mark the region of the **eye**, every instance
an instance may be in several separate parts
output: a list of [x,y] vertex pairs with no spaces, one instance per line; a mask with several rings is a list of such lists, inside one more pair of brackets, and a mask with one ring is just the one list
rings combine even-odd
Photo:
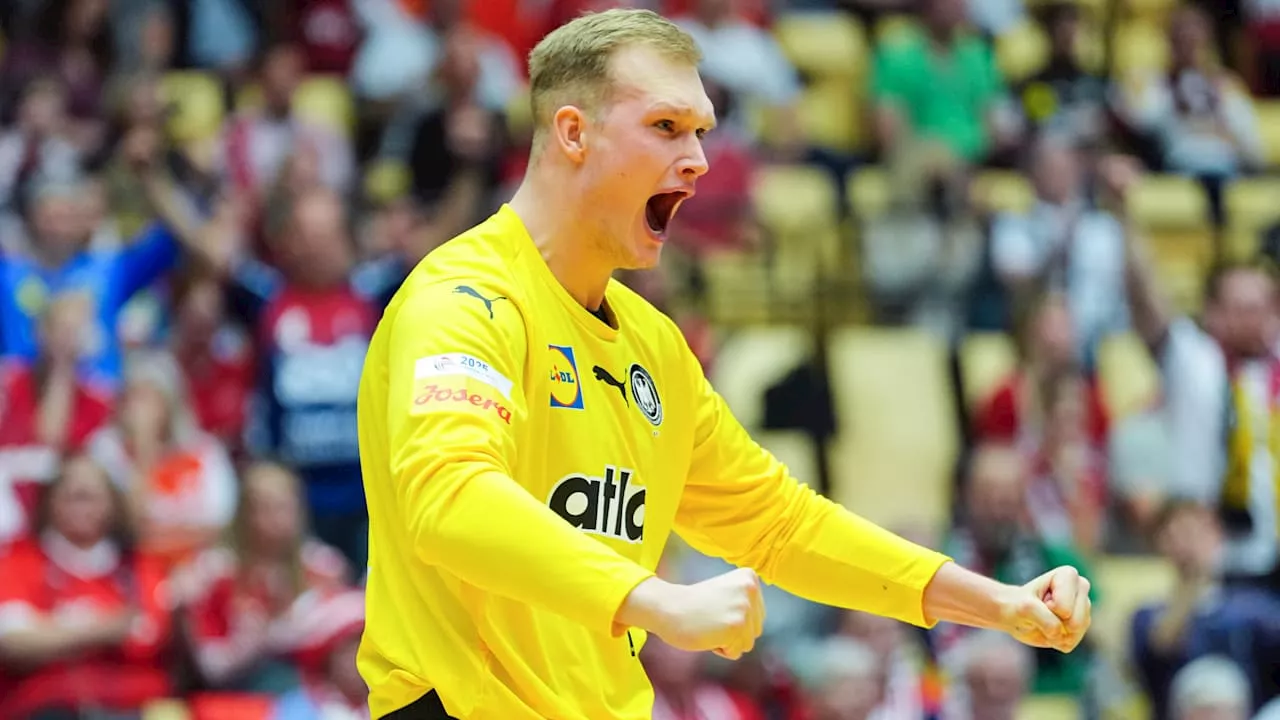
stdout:
[[700,128],[696,130],[696,137],[700,140],[704,138],[708,132],[708,128]]
[[673,121],[664,119],[657,122],[654,126],[664,132],[675,132],[675,124]]

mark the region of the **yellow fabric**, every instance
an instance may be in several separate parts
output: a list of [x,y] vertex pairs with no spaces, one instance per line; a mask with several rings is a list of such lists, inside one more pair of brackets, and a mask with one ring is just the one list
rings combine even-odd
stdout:
[[890,535],[832,504],[790,478],[781,464],[752,441],[708,383],[674,323],[618,282],[608,286],[605,303],[620,329],[613,330],[576,303],[550,273],[514,211],[504,207],[493,218],[436,250],[416,268],[390,305],[372,341],[359,393],[359,436],[371,523],[367,621],[357,664],[370,687],[372,716],[381,717],[436,688],[450,714],[463,720],[638,720],[651,717],[653,693],[636,656],[644,633],[614,626],[615,613],[632,588],[653,573],[672,531],[700,550],[758,570],[766,580],[818,601],[875,612],[923,625],[922,592],[946,558]]
[[[1255,448],[1253,430],[1254,417],[1247,394],[1240,382],[1233,382],[1230,390],[1233,415],[1233,422],[1229,429],[1227,467],[1220,498],[1225,508],[1238,511],[1248,511],[1251,491],[1251,466]],[[1273,402],[1269,408],[1270,418],[1268,444],[1273,457],[1280,458],[1280,409]],[[1280,489],[1280,470],[1275,480]],[[1280,510],[1280,492],[1276,502]]]

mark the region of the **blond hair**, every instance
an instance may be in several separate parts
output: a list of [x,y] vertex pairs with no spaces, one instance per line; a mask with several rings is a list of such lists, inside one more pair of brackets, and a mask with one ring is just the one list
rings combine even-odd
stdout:
[[633,45],[643,45],[659,52],[666,58],[695,66],[701,61],[701,53],[692,37],[670,21],[647,9],[613,9],[583,15],[557,28],[540,41],[529,55],[530,90],[535,142],[550,124],[556,109],[567,104],[577,104],[590,111],[607,102],[611,88],[609,61],[618,49]]

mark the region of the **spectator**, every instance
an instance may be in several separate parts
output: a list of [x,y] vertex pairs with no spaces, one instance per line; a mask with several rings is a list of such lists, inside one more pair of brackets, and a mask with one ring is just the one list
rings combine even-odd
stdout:
[[981,631],[969,636],[962,646],[956,648],[948,663],[958,686],[947,718],[957,720],[1014,720],[1031,684],[1031,678],[1037,674],[1035,653],[1029,648],[1013,641],[1005,635]]
[[1130,305],[1135,327],[1162,371],[1164,400],[1163,408],[1172,456],[1169,495],[1195,499],[1222,512],[1228,539],[1223,568],[1237,581],[1269,583],[1277,567],[1277,517],[1273,491],[1276,459],[1280,454],[1274,443],[1280,372],[1280,320],[1277,316],[1275,283],[1267,269],[1246,263],[1216,267],[1206,280],[1203,323],[1172,315],[1156,287],[1144,246],[1132,238],[1127,245]]
[[1177,694],[1175,675],[1197,659],[1218,654],[1235,662],[1247,678],[1255,704],[1259,707],[1278,693],[1273,670],[1276,657],[1280,657],[1280,598],[1263,591],[1222,585],[1221,570],[1223,547],[1222,529],[1212,511],[1193,502],[1176,500],[1169,502],[1157,517],[1152,531],[1158,551],[1177,571],[1177,583],[1164,602],[1140,608],[1134,616],[1131,631],[1132,659],[1144,689],[1152,700],[1157,720],[1177,718],[1177,709],[1171,698]]
[[[1032,146],[1030,175],[1038,198],[1028,213],[998,215],[993,222],[991,237],[992,263],[1015,306],[1029,296],[1046,289],[1064,294],[1078,332],[1077,358],[1091,367],[1097,343],[1109,334],[1125,327],[1126,308],[1124,289],[1124,226],[1110,212],[1089,206],[1079,151],[1062,139],[1044,136]],[[1111,175],[1103,173],[1104,184]]]
[[[1241,68],[1249,77],[1254,94],[1273,98],[1280,94],[1280,4],[1272,0],[1247,0],[1236,4],[1243,7],[1245,20],[1242,44],[1252,50],[1253,60],[1252,65]],[[1240,13],[1223,18],[1231,29],[1240,21]],[[1230,38],[1221,45],[1229,47],[1236,38]],[[1217,3],[1204,3],[1217,10]]]
[[1173,709],[1172,720],[1248,720],[1250,702],[1248,685],[1239,668],[1226,659],[1207,657],[1193,663],[1180,672],[1174,683],[1171,700]]
[[226,306],[226,298],[217,279],[203,274],[191,272],[179,278],[174,289],[175,320],[170,339],[170,348],[183,370],[190,395],[191,410],[200,428],[219,440],[235,457],[241,449],[250,399],[256,380],[256,367],[253,339],[247,330],[232,320]]
[[67,109],[73,119],[67,129],[69,138],[76,147],[86,154],[96,153],[103,141],[102,96],[106,73],[115,58],[112,37],[106,21],[107,0],[54,0],[43,4],[33,32],[6,50],[0,72],[0,107],[17,107],[13,100],[32,80],[51,73],[60,80],[67,93]]
[[220,73],[236,81],[244,79],[255,53],[261,45],[264,34],[264,19],[258,11],[262,6],[257,3],[243,3],[238,0],[191,0],[186,7],[186,23],[183,27],[187,65]]
[[43,718],[45,713],[69,713],[76,718],[83,712],[137,713],[147,702],[169,696],[173,689],[165,650],[169,639],[171,606],[161,570],[132,549],[124,502],[101,469],[84,456],[74,456],[63,463],[60,476],[44,491],[33,538],[0,560],[0,659],[0,667],[15,683],[0,697],[0,718]]
[[[944,545],[947,553],[963,566],[1010,584],[1023,584],[1058,566],[1069,565],[1079,569],[1082,575],[1089,576],[1084,560],[1072,545],[1040,537],[1035,531],[1029,514],[1027,465],[1023,455],[1010,446],[984,445],[975,450],[970,462],[959,522]],[[1080,692],[1090,664],[1090,648],[1082,647],[1070,655],[1044,650],[1038,651],[1034,687],[1037,693]],[[943,658],[967,632],[951,625],[938,629],[940,654]]]
[[317,660],[316,651],[348,614],[331,614],[317,609],[348,588],[350,568],[337,552],[309,537],[298,477],[284,467],[270,463],[256,463],[244,473],[244,486],[227,547],[210,550],[200,555],[178,574],[176,584],[188,607],[196,665],[205,681],[217,688],[280,694],[298,687],[300,669]]
[[925,636],[902,624],[882,617],[855,611],[846,611],[841,614],[839,634],[863,643],[875,653],[884,686],[878,691],[881,699],[873,717],[883,720],[893,720],[897,718],[939,718],[942,711],[942,683],[924,647]]
[[82,205],[84,184],[43,183],[34,189],[27,220],[31,241],[26,251],[5,247],[0,255],[0,353],[33,359],[38,353],[34,318],[39,316],[50,295],[79,289],[89,294],[96,313],[85,334],[89,354],[86,372],[98,381],[115,386],[122,372],[122,353],[116,330],[123,305],[134,295],[153,284],[175,265],[183,247],[211,260],[221,254],[220,242],[225,221],[217,218],[199,227],[176,198],[170,185],[150,167],[142,167],[147,195],[164,222],[152,224],[139,236],[121,247],[87,247],[93,230]]
[[41,318],[40,335],[40,356],[30,365],[18,360],[4,362],[0,383],[0,479],[4,489],[0,494],[0,546],[16,539],[28,529],[27,516],[34,512],[39,486],[55,478],[59,459],[65,453],[79,451],[95,431],[107,422],[111,414],[111,395],[109,391],[87,384],[77,371],[85,355],[84,330],[89,324],[91,308],[83,295],[71,294],[58,297],[51,301]]
[[653,720],[697,720],[701,718],[715,718],[719,720],[764,720],[764,716],[749,700],[704,679],[699,672],[701,656],[669,646],[656,636],[650,635],[640,656],[655,690]]
[[1033,131],[1053,133],[1084,149],[1098,149],[1105,144],[1108,120],[1107,113],[1108,80],[1086,69],[1080,61],[1081,36],[1084,26],[1083,9],[1072,0],[1049,3],[1041,9],[1050,43],[1049,55],[1043,67],[1018,88],[1023,114]]
[[168,353],[141,353],[130,358],[124,387],[113,424],[96,433],[89,443],[89,450],[129,501],[137,523],[139,547],[173,567],[212,545],[232,518],[236,503],[236,478],[226,450],[217,439],[200,430],[193,415],[180,368]]
[[352,189],[355,178],[353,150],[348,140],[331,129],[297,117],[293,110],[293,99],[305,71],[305,58],[300,47],[289,43],[276,43],[262,53],[258,77],[262,95],[261,107],[243,111],[229,121],[223,140],[221,167],[226,178],[236,191],[260,203],[274,185],[289,155],[301,147],[309,147],[319,160],[319,177],[326,186],[344,192]]
[[1217,221],[1222,221],[1221,184],[1243,172],[1261,167],[1264,162],[1264,150],[1252,102],[1240,80],[1230,72],[1218,66],[1213,58],[1211,25],[1203,11],[1194,7],[1183,7],[1174,13],[1169,24],[1172,65],[1169,71],[1134,79],[1120,96],[1118,109],[1121,117],[1135,130],[1150,135],[1160,148],[1163,170],[1199,177],[1208,185]]
[[883,701],[883,678],[885,670],[875,652],[860,642],[837,636],[827,640],[816,650],[815,669],[809,682],[813,698],[812,720],[873,720],[898,716],[877,714],[877,709]]
[[966,164],[981,163],[992,155],[1012,148],[1017,140],[1016,121],[1001,77],[990,48],[981,39],[964,33],[966,0],[923,0],[922,29],[895,33],[876,47],[872,85],[876,137],[882,153],[892,154],[901,143],[920,142],[940,145],[946,154]]
[[272,720],[313,720],[318,717],[327,720],[369,720],[368,687],[357,671],[356,657],[363,627],[364,597],[361,591],[349,591],[322,602],[312,611],[317,615],[324,614],[325,633],[316,638],[317,645],[312,652],[319,660],[315,669],[305,674],[302,686],[280,698]]
[[742,19],[736,6],[740,0],[695,0],[690,14],[675,18],[676,22],[694,38],[703,54],[701,76],[726,91],[730,100],[728,113],[720,112],[722,124],[738,126],[739,131],[749,131],[745,110],[752,105],[762,106],[775,116],[776,137],[768,140],[787,157],[802,151],[804,141],[797,114],[797,105],[801,87],[795,70],[767,31]]
[[20,212],[21,192],[34,182],[60,181],[65,183],[72,180],[80,173],[81,151],[67,134],[68,124],[65,108],[65,92],[58,79],[48,77],[33,79],[23,90],[19,100],[16,122],[8,129],[0,133],[0,208]]
[[173,12],[164,0],[115,0],[110,10],[113,30],[113,46],[118,50],[112,70],[115,74],[133,75],[143,73],[160,73],[172,67],[178,50],[177,29]]
[[297,39],[304,55],[308,72],[334,75],[345,77],[352,67],[363,34],[355,8],[365,0],[288,0],[276,5],[276,17],[268,19],[269,26]]
[[355,402],[364,357],[381,311],[404,275],[406,262],[395,256],[357,265],[342,201],[326,188],[308,191],[290,205],[286,231],[276,239],[281,271],[252,260],[243,260],[232,272],[233,308],[258,339],[261,371],[247,432],[247,450],[257,457],[277,457],[299,471],[307,488],[308,504],[318,537],[342,551],[357,569],[366,566],[367,522],[357,445]]

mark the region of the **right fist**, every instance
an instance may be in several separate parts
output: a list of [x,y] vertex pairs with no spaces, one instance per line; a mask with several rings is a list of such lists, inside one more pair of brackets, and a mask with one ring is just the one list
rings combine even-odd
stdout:
[[694,585],[676,585],[653,579],[638,586],[624,607],[624,613],[633,603],[657,610],[641,612],[649,621],[634,623],[656,634],[673,647],[692,652],[710,651],[729,659],[737,659],[752,649],[762,630],[765,613],[760,583],[755,571],[748,569],[737,569]]

